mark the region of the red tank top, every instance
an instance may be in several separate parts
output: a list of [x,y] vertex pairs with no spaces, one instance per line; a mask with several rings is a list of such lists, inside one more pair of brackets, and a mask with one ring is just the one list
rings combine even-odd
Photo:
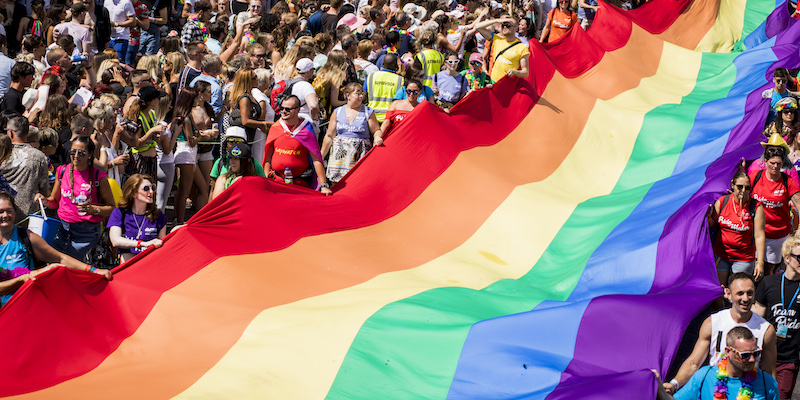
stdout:
[[[716,255],[730,261],[755,261],[754,226],[754,215],[752,215],[751,210],[756,210],[749,203],[756,205],[755,200],[751,198],[741,209],[732,195],[727,195],[720,198],[721,208],[718,219],[720,230],[714,244],[714,251]],[[725,203],[725,197],[729,199]]]
[[[752,183],[754,182],[752,190],[752,197],[764,206],[765,216],[765,231],[767,239],[775,239],[782,238],[791,233],[792,228],[789,203],[792,196],[800,191],[800,188],[793,178],[789,177],[784,179],[782,175],[777,181],[770,181],[767,177],[765,171],[755,171],[749,175]],[[761,176],[756,179],[760,172]]]

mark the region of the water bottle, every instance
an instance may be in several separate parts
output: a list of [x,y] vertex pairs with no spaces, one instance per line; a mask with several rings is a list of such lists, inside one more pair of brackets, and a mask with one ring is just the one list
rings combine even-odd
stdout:
[[[75,204],[80,205],[85,203],[88,201],[87,196],[83,193],[81,193],[81,194],[75,197]],[[79,215],[85,215],[88,214],[84,211],[79,211]]]
[[284,171],[284,182],[287,184],[293,184],[293,176],[291,171],[289,167],[286,167]]

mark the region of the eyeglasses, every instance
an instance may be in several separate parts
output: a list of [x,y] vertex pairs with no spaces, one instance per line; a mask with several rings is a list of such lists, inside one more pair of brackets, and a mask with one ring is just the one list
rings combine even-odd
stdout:
[[406,92],[409,94],[419,94],[420,92],[420,90],[407,90]]
[[288,112],[292,110],[298,109],[301,107],[299,106],[291,107],[287,107],[279,106],[278,108],[279,112],[284,112],[284,111]]
[[756,359],[761,356],[762,352],[762,350],[758,350],[750,352],[740,352],[737,350],[731,347],[726,347],[726,350],[730,350],[732,352],[740,359],[744,361],[750,360],[751,356],[755,359]]
[[84,157],[88,154],[87,153],[85,150],[71,149],[69,151],[70,156],[75,157],[76,155],[79,157]]
[[752,186],[750,185],[744,185],[736,184],[735,187],[739,190],[751,190],[752,188]]
[[152,186],[148,185],[149,186],[143,186],[141,189],[141,191],[145,192],[149,192],[154,191],[154,188]]

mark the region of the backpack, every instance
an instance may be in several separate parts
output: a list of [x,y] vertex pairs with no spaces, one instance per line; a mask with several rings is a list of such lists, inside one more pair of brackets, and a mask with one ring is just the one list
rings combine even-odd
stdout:
[[[759,180],[763,177],[764,170],[759,170],[753,180],[752,185],[753,189]],[[786,173],[782,172],[781,173],[784,186],[788,189],[788,176]]]
[[[274,110],[277,110],[280,105],[287,97],[291,95],[294,84],[298,82],[303,81],[303,77],[298,77],[285,80],[281,81],[274,85],[273,89],[270,96],[271,103]],[[301,105],[305,104],[304,99],[300,99]]]
[[18,237],[21,243],[25,250],[27,255],[32,262],[35,268],[39,268],[45,265],[37,260],[34,254],[32,245],[28,234],[27,229],[23,229],[18,227],[17,230]]

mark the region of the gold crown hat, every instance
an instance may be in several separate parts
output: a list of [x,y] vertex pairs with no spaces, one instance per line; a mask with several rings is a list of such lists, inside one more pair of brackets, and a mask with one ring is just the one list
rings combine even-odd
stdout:
[[777,133],[773,133],[767,142],[762,142],[761,144],[765,149],[770,146],[783,147],[786,152],[787,156],[790,152],[791,154],[791,149],[781,135]]

